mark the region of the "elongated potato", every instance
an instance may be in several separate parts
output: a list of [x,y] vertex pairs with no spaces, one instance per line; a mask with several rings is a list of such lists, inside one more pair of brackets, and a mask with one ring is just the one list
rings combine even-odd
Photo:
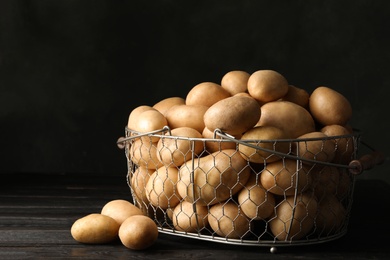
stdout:
[[231,95],[226,89],[222,88],[219,84],[211,82],[203,82],[194,86],[188,93],[185,100],[187,106],[188,105],[200,105],[209,107],[213,105],[215,103],[221,100],[231,96]]

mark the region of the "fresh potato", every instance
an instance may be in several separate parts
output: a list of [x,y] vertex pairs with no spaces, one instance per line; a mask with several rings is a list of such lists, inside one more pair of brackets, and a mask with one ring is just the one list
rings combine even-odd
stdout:
[[130,202],[126,200],[122,199],[116,199],[108,202],[104,205],[101,211],[101,214],[104,215],[108,216],[114,219],[120,225],[122,224],[124,220],[133,215],[143,215],[143,213],[140,209]]
[[71,228],[71,234],[74,239],[79,242],[87,244],[102,244],[111,242],[118,238],[118,232],[120,225],[116,220],[108,216],[97,213],[92,213],[81,218],[76,220],[73,224]]
[[[321,132],[315,131],[313,132],[307,133],[298,137],[296,144],[298,151],[298,156],[303,159],[313,160],[317,162],[330,162],[334,159],[336,150],[335,142],[333,140],[325,139],[329,137]],[[314,164],[309,161],[302,160],[303,163],[308,164]],[[308,140],[312,138],[314,140]]]
[[141,166],[134,170],[134,171],[131,177],[130,182],[131,188],[133,192],[133,195],[136,200],[138,204],[138,206],[145,214],[149,202],[147,197],[145,188],[148,181],[150,177],[155,171],[155,169],[150,169]]
[[254,127],[259,120],[261,112],[260,110],[260,106],[255,99],[249,97],[241,96],[231,96],[233,97],[226,98],[218,102],[213,105],[205,112],[204,117],[204,121],[205,125],[210,131],[214,131],[215,129],[219,129],[231,135],[240,135],[251,128]]
[[[190,202],[196,202],[200,205],[212,205],[230,198],[230,196],[236,194],[245,184],[248,180],[250,175],[250,169],[247,163],[239,154],[236,150],[231,149],[227,149],[215,153],[186,162],[180,167],[179,174],[179,179],[177,185],[178,192],[182,198]],[[194,169],[192,170],[192,164],[194,164]]]
[[126,219],[120,227],[118,233],[120,240],[124,246],[130,249],[135,250],[143,250],[148,248],[154,244],[158,237],[158,229],[156,223],[150,218],[146,216],[140,215],[135,215]]
[[169,127],[172,129],[180,127],[189,127],[194,129],[201,133],[204,129],[205,125],[203,118],[206,111],[209,107],[202,105],[175,105],[169,109],[166,113],[166,118],[168,122]]
[[235,239],[243,238],[251,232],[252,225],[249,219],[243,214],[239,210],[238,205],[231,201],[224,203],[219,203],[214,205],[210,208],[210,212],[208,216],[208,221],[211,227],[215,233],[222,237],[229,238],[237,238]]
[[158,102],[153,105],[153,108],[157,110],[162,114],[165,116],[167,111],[173,106],[176,105],[184,105],[185,103],[185,99],[181,97],[168,97],[170,98],[166,98]]
[[[138,119],[134,126],[134,130],[138,132],[145,133],[146,133],[157,130],[163,129],[163,127],[168,125],[168,122],[164,116],[158,111],[154,109],[150,110],[147,110],[139,114]],[[157,142],[160,138],[156,136],[142,136],[144,137],[139,137],[145,142]]]
[[246,93],[247,91],[247,85],[250,75],[248,72],[240,70],[234,70],[228,72],[223,76],[221,80],[221,84],[222,88],[226,89],[232,96],[237,94],[240,93]]
[[139,166],[145,167],[149,169],[153,169],[155,170],[164,165],[158,160],[157,155],[157,143],[144,142],[143,139],[136,139],[138,140],[134,140],[134,141],[130,147],[129,152],[129,157],[131,158],[132,162]]
[[292,102],[305,108],[306,109],[310,108],[309,107],[309,99],[310,95],[305,89],[299,88],[295,86],[291,85],[289,85],[288,91],[286,95],[281,98],[281,100],[288,101]]
[[273,70],[258,70],[250,75],[247,88],[250,95],[257,100],[264,103],[277,100],[281,98],[287,94],[289,87],[289,85],[285,77],[279,73]]
[[[208,225],[208,217],[207,219],[208,211],[208,207],[199,205],[191,203],[184,200],[177,205],[173,210],[171,220],[172,218],[174,228],[177,230],[187,232],[199,232],[203,229]],[[194,206],[197,209],[194,212]]]
[[[280,129],[276,127],[272,126],[258,126],[251,129],[244,133],[241,139],[243,141],[247,141],[248,144],[256,146],[258,148],[254,148],[240,143],[239,146],[239,150],[244,159],[248,160],[254,163],[268,163],[276,161],[281,159],[282,157],[273,153],[274,152],[278,152],[284,154],[288,153],[290,149],[290,142],[284,142],[280,139],[286,139],[287,135]],[[254,142],[250,142],[250,140],[254,140]],[[265,151],[267,150],[271,150],[271,152]],[[276,142],[271,140],[278,140]]]
[[320,166],[316,165],[310,169],[310,175],[312,178],[312,189],[318,200],[328,195],[336,195],[340,180],[340,174],[338,168],[333,166]]
[[301,193],[295,199],[295,196],[290,196],[277,205],[275,215],[269,223],[269,227],[271,231],[275,238],[281,241],[299,240],[308,234],[312,229],[314,225],[318,207],[318,204],[314,196],[310,193]]
[[185,104],[188,105],[200,105],[209,107],[213,105],[215,103],[221,100],[231,96],[229,92],[225,89],[220,86],[219,84],[211,82],[203,82],[194,86],[188,93],[185,100]]
[[315,123],[310,113],[304,108],[294,103],[287,101],[272,101],[274,102],[269,102],[261,106],[261,116],[256,126],[273,126],[283,130],[288,138],[296,138],[304,134],[315,131]]
[[[215,141],[206,141],[205,144],[206,150],[210,153],[212,153],[226,149],[236,149],[237,143],[234,141],[227,141],[227,139],[214,134],[214,132],[205,127],[202,133],[202,136],[207,139],[215,139]],[[233,137],[236,139],[240,139],[242,135],[237,135]],[[221,141],[219,140],[223,139],[226,141]]]
[[319,123],[323,125],[346,125],[352,117],[352,107],[348,99],[340,93],[328,87],[324,86],[317,87],[311,94],[309,101],[309,108],[312,115],[315,120]]
[[353,159],[352,157],[355,150],[355,144],[352,136],[349,135],[351,135],[351,131],[346,127],[339,125],[328,125],[323,127],[320,131],[324,133],[326,135],[331,137],[340,136],[346,136],[335,139],[332,139],[335,141],[336,147],[335,156],[333,161],[336,163],[345,164],[349,164],[349,162]]
[[127,127],[132,130],[135,130],[137,122],[138,122],[140,114],[148,110],[156,110],[152,107],[147,105],[142,105],[137,107],[132,110],[129,116],[128,121]]
[[339,229],[341,228],[344,222],[347,212],[341,202],[337,199],[335,195],[329,194],[324,197],[319,201],[318,206],[318,212],[316,218],[316,225],[317,231],[324,236],[329,236],[327,235],[333,234],[340,231]]

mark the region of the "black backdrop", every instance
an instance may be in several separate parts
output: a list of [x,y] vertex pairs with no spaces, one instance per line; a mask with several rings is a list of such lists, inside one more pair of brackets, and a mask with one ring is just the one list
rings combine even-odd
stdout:
[[[385,153],[389,143],[388,108],[389,89],[390,31],[387,23],[390,13],[390,1],[378,0],[332,1],[274,1],[175,1],[171,0],[149,1],[59,1],[42,0],[38,1],[0,1],[0,121],[1,129],[0,144],[1,154],[0,173],[32,172],[63,173],[126,174],[125,154],[115,146],[117,138],[122,136],[130,111],[137,106],[145,104],[150,105],[169,96],[185,96],[189,89],[196,84],[205,81],[219,82],[224,73],[237,69],[253,72],[259,69],[273,69],[283,74],[292,84],[310,91],[320,85],[326,85],[339,91],[351,101],[354,111],[353,126],[362,130],[364,139]],[[361,178],[381,178],[389,181],[389,175],[383,166]]]

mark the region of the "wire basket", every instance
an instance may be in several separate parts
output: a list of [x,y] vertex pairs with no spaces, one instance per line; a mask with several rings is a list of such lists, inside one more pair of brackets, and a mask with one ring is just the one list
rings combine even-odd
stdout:
[[357,160],[360,138],[360,134],[355,134],[322,138],[270,140],[238,140],[218,129],[214,130],[214,138],[193,138],[173,136],[169,127],[147,133],[141,133],[125,128],[125,137],[118,138],[118,146],[125,149],[128,167],[127,182],[130,188],[134,204],[155,221],[161,233],[209,241],[250,246],[271,246],[271,253],[278,246],[305,245],[320,243],[337,239],[346,234],[352,205],[355,179],[356,175],[378,163],[378,157],[369,154]]

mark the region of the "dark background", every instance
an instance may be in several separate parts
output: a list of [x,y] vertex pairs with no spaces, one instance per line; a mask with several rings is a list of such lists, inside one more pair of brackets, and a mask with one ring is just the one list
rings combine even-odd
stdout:
[[[140,105],[151,105],[168,96],[184,96],[195,84],[205,81],[219,82],[227,71],[239,69],[251,73],[260,69],[273,69],[283,74],[289,82],[310,92],[319,85],[326,85],[344,94],[350,101],[354,110],[352,125],[361,130],[363,139],[387,155],[389,142],[389,92],[390,30],[388,24],[390,12],[390,1],[378,0],[332,1],[270,1],[100,1],[52,0],[20,1],[0,1],[0,173],[65,173],[126,175],[125,153],[116,147],[116,140],[123,135],[128,116],[132,109]],[[359,178],[375,178],[390,181],[389,167],[386,163],[362,174]]]

